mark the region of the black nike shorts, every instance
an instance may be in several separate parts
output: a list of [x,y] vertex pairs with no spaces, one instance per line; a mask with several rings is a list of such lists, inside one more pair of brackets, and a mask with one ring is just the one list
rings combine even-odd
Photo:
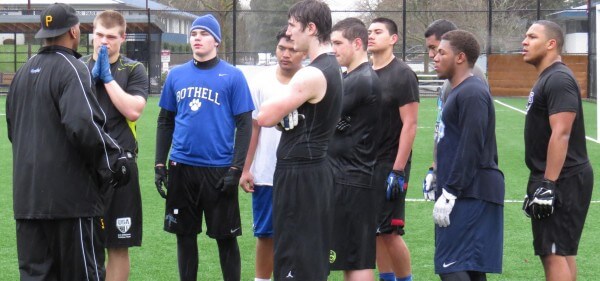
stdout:
[[377,224],[376,192],[373,188],[369,188],[336,183],[334,187],[335,197],[335,207],[334,226],[332,243],[331,264],[331,270],[351,270],[374,269],[376,256],[376,236],[375,231]]
[[329,273],[330,237],[332,228],[333,206],[333,174],[328,162],[324,159],[317,162],[303,163],[278,163],[274,175],[273,219],[274,241],[274,280],[284,280],[289,277],[295,280],[326,280]]
[[[539,220],[532,218],[533,243],[535,254],[542,256],[554,254],[564,256],[573,256],[577,255],[578,247],[591,199],[593,186],[593,172],[591,166],[589,165],[577,174],[563,178],[559,178],[556,185],[555,202],[554,212],[550,217]],[[528,185],[528,192],[530,195],[534,193],[540,180],[530,178]]]
[[[379,212],[378,225],[376,231],[377,235],[382,234],[389,234],[395,232],[400,235],[404,235],[405,217],[405,206],[406,192],[400,193],[398,198],[393,201],[388,201],[386,198],[387,178],[393,167],[393,162],[378,161],[375,167],[375,171],[374,184],[377,195],[378,205],[380,209]],[[405,168],[405,188],[407,191],[410,175],[411,165],[409,161]]]
[[230,167],[197,167],[170,161],[165,215],[164,230],[171,233],[180,234],[196,234],[202,232],[202,215],[204,214],[206,221],[207,235],[214,239],[236,237],[242,235],[238,196],[238,187],[229,194],[214,189]]

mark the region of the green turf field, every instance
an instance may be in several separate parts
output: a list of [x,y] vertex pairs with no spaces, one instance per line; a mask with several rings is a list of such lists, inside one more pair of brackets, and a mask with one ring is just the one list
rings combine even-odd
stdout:
[[[529,220],[521,213],[521,201],[527,180],[528,172],[523,160],[523,136],[524,114],[496,102],[496,130],[500,167],[506,176],[506,199],[510,201],[505,204],[504,274],[500,275],[490,275],[488,280],[543,280],[543,272],[539,259],[533,255]],[[139,161],[144,213],[144,239],[142,248],[135,248],[131,251],[132,267],[130,280],[144,281],[153,280],[178,280],[175,237],[162,230],[164,202],[155,189],[153,172],[156,119],[158,111],[158,98],[151,97],[144,113],[138,124],[138,132],[140,147]],[[419,113],[419,128],[413,151],[412,178],[407,197],[414,199],[407,203],[407,223],[405,240],[411,252],[414,280],[440,280],[433,274],[433,224],[431,216],[433,203],[422,201],[421,182],[432,159],[433,129],[436,111],[435,99],[425,97],[421,102]],[[6,136],[5,107],[5,97],[0,97],[1,120],[0,125],[0,212],[0,280],[18,280],[18,269],[16,253],[15,228],[12,209],[12,165],[11,148]],[[578,254],[579,280],[600,280],[599,256],[600,246],[593,243],[593,237],[600,237],[600,229],[593,226],[600,221],[600,204],[592,203]],[[242,260],[242,280],[254,280],[254,250],[255,240],[252,235],[251,196],[241,192],[240,197],[244,235],[239,238]],[[216,243],[202,234],[198,237],[200,253],[199,280],[217,281],[221,279]],[[596,104],[584,103],[587,136],[596,136]],[[600,159],[600,144],[588,140],[587,145],[589,156],[596,172],[600,171],[600,167],[596,159]],[[525,109],[526,99],[502,98],[501,102],[521,110]],[[343,280],[341,273],[331,273],[329,280]],[[600,201],[600,196],[595,192],[592,200]]]

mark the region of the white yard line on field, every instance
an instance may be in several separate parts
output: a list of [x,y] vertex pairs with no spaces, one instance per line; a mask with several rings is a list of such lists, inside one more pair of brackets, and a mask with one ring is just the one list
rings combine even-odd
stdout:
[[[507,104],[497,100],[493,100],[497,103],[501,105],[519,112],[523,114],[526,114],[526,112],[524,111]],[[600,140],[598,140],[588,136],[586,136],[586,139],[590,141],[594,142],[598,144],[600,144]]]
[[[433,205],[433,202],[431,201],[426,201],[422,198],[406,198],[405,201],[410,202],[431,202]],[[523,199],[507,199],[503,201],[506,203],[523,203]],[[591,203],[600,203],[600,201],[596,200],[592,200]]]

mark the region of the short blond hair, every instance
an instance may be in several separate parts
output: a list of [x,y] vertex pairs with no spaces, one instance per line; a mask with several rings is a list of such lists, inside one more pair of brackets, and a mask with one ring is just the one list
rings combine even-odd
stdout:
[[107,28],[120,27],[120,33],[121,35],[125,34],[126,30],[126,22],[122,14],[116,11],[112,10],[106,10],[98,14],[97,14],[93,22],[94,29],[99,24]]

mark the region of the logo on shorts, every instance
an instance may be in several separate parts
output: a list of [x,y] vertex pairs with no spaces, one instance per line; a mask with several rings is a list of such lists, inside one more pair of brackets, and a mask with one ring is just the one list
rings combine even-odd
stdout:
[[457,262],[458,261],[453,261],[455,262],[446,263],[444,262],[442,266],[444,267],[442,268],[446,268],[451,266]]
[[287,275],[285,276],[286,280],[288,278],[294,278],[293,274],[292,276],[292,271],[289,271]]
[[168,214],[165,216],[165,220],[169,228],[173,224],[177,224],[177,220],[174,215],[170,214]]
[[336,260],[336,256],[337,258],[336,252],[332,250],[330,250],[329,261],[330,263],[334,263]]
[[240,229],[240,227],[236,227],[238,228],[230,229],[230,233],[232,234],[236,232]]
[[117,218],[116,223],[116,225],[118,229],[121,233],[127,233],[131,226],[131,218],[129,217],[125,217],[127,218]]

